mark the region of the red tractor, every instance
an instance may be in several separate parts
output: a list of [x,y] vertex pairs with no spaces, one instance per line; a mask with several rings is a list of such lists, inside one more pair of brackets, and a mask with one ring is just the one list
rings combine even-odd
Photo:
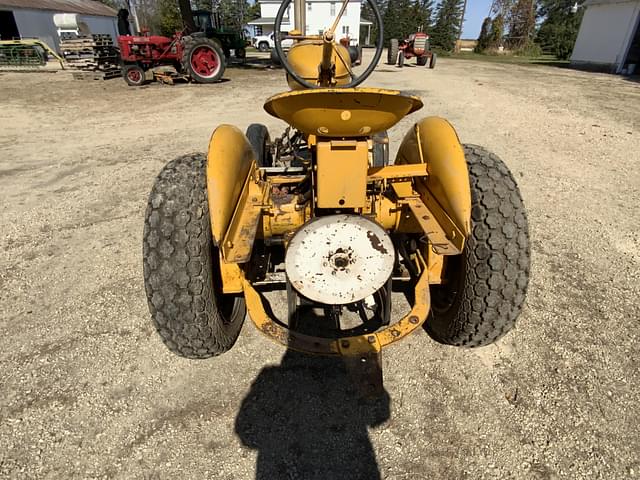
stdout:
[[403,66],[405,61],[415,56],[418,65],[423,66],[428,65],[431,70],[435,67],[437,55],[430,48],[429,39],[429,35],[423,32],[418,32],[411,35],[406,39],[400,41],[397,39],[391,39],[388,51],[388,63],[392,65],[397,63],[399,67]]
[[123,66],[123,77],[130,86],[139,86],[146,82],[147,76],[147,71],[157,69],[166,71],[166,67],[173,67],[178,75],[187,76],[197,83],[213,83],[220,80],[225,70],[225,57],[222,49],[216,41],[205,37],[203,33],[197,33],[185,36],[181,33],[176,33],[172,38],[150,35],[145,31],[142,36],[128,35],[118,36],[118,40]]

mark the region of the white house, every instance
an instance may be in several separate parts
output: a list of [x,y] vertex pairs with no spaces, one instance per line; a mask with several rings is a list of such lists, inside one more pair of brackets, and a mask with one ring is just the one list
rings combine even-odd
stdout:
[[640,0],[586,0],[583,5],[585,11],[571,58],[571,65],[615,73],[633,73],[634,65],[637,74],[640,69],[640,16]]
[[[306,0],[306,34],[321,34],[326,29],[331,26],[342,5],[342,1],[316,0]],[[349,36],[351,45],[356,45],[360,43],[360,25],[370,26],[372,22],[360,19],[361,11],[361,0],[351,0],[348,5],[346,11],[342,17],[336,32],[338,39]],[[275,18],[282,2],[278,0],[259,0],[261,17],[247,24],[254,27],[254,36],[263,35],[268,35],[273,32]],[[282,31],[292,30],[295,23],[293,0],[282,22]]]
[[117,11],[99,2],[91,0],[0,0],[0,39],[5,40],[32,38],[38,38],[55,50],[59,50],[59,37],[53,18],[54,14],[63,13],[79,14],[80,20],[95,34],[110,34],[115,41],[117,37]]

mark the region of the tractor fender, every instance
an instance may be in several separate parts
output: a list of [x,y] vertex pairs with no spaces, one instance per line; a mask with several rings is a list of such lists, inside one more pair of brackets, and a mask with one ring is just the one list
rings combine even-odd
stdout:
[[427,163],[427,178],[416,181],[416,190],[424,196],[424,189],[428,190],[455,224],[467,237],[470,232],[471,202],[471,194],[468,170],[463,148],[453,126],[445,119],[433,116],[425,118],[416,123],[405,135],[395,160],[395,164]]
[[207,181],[208,201],[213,238],[216,245],[221,245],[247,179],[251,173],[255,164],[255,157],[251,145],[245,135],[235,126],[223,124],[217,127],[212,134],[209,145],[206,171]]

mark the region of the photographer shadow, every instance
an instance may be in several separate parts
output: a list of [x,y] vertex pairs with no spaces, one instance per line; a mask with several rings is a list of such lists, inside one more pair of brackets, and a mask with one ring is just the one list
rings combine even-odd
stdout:
[[258,451],[256,480],[298,479],[369,480],[381,478],[373,448],[368,433],[368,427],[378,426],[390,418],[389,394],[385,391],[375,399],[365,399],[359,394],[341,358],[312,356],[288,350],[279,365],[264,368],[253,383],[249,392],[243,401],[235,423],[235,430],[244,445]]

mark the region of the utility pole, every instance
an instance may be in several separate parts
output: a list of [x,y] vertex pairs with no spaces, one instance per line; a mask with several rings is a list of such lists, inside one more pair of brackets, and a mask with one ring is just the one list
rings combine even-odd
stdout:
[[140,33],[140,26],[136,10],[135,0],[127,0],[127,7],[130,14],[133,18],[134,23],[135,27],[136,33]]
[[460,41],[462,36],[463,26],[464,21],[466,12],[467,4],[467,0],[464,0],[464,1],[460,23],[459,30],[458,41]]

